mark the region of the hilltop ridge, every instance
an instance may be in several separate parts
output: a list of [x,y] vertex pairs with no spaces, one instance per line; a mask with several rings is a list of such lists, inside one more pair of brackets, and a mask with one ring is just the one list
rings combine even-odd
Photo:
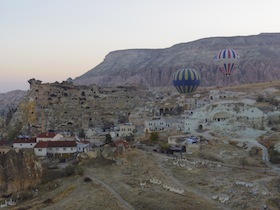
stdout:
[[[106,56],[103,62],[84,74],[74,79],[74,84],[96,84],[102,86],[108,85],[129,84],[133,84],[137,83],[151,87],[159,87],[170,86],[172,83],[172,76],[173,72],[182,67],[191,67],[195,68],[200,72],[202,79],[201,86],[226,85],[224,84],[235,85],[269,81],[273,79],[280,79],[280,33],[262,33],[258,35],[226,37],[215,37],[200,39],[195,41],[184,43],[180,43],[168,48],[160,49],[135,49],[119,50],[111,52]],[[225,48],[233,48],[238,52],[241,58],[238,67],[227,81],[217,68],[213,63],[213,58],[220,50]]]

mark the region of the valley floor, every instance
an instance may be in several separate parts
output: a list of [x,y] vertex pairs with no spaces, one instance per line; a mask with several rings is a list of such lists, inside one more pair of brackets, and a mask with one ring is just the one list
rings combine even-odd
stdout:
[[[131,148],[126,151],[125,162],[118,166],[114,161],[106,160],[100,157],[81,162],[85,169],[84,175],[54,180],[39,187],[38,195],[34,198],[18,205],[13,209],[108,209],[160,209],[164,210],[193,209],[262,209],[265,204],[271,209],[280,209],[280,179],[278,175],[264,166],[261,160],[252,161],[250,160],[242,165],[239,158],[247,152],[230,144],[216,143],[211,143],[201,150],[185,153],[182,158],[177,158],[158,153],[140,150]],[[88,177],[91,181],[85,183],[84,177]]]

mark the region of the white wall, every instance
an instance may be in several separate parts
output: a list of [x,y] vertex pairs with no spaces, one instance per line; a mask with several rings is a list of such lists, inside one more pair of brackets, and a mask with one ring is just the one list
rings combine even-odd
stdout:
[[120,129],[119,132],[119,136],[128,136],[132,134],[133,134],[133,130],[135,129],[135,125],[119,125]]
[[52,154],[62,154],[75,153],[77,151],[77,147],[51,147],[53,148],[48,148],[47,151],[47,153]]
[[34,152],[36,156],[45,157],[47,154],[47,148],[34,148]]
[[164,119],[160,118],[161,119],[151,120],[146,120],[145,123],[145,127],[144,132],[148,131],[148,133],[155,132],[155,131],[159,132],[166,131],[166,129],[170,128],[170,123],[166,122]]
[[16,148],[34,148],[34,146],[38,143],[33,142],[35,143],[13,143],[13,147]]

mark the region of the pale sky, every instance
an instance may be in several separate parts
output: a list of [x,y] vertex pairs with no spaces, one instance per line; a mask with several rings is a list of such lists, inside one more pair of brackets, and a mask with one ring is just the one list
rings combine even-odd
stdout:
[[0,94],[17,89],[25,90],[29,89],[28,80],[32,78],[38,79],[45,83],[65,80],[70,77],[74,79],[101,63],[108,53],[115,50],[142,48],[166,48],[176,44],[188,42],[203,38],[221,36],[256,35],[263,32],[280,32],[280,0],[237,0],[233,1],[221,0],[113,0],[0,0],[0,69],[1,73],[0,80]]

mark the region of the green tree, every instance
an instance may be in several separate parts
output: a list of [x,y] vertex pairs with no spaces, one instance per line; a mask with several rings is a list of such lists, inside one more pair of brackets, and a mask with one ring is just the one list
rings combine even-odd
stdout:
[[168,142],[161,142],[160,145],[160,150],[166,152],[170,149],[170,144],[169,146]]
[[112,138],[110,134],[106,134],[105,137],[105,143],[108,144],[112,142]]
[[149,136],[149,141],[152,142],[157,142],[159,139],[159,133],[157,132],[151,132]]
[[78,136],[81,138],[85,138],[85,134],[83,129],[79,132]]

